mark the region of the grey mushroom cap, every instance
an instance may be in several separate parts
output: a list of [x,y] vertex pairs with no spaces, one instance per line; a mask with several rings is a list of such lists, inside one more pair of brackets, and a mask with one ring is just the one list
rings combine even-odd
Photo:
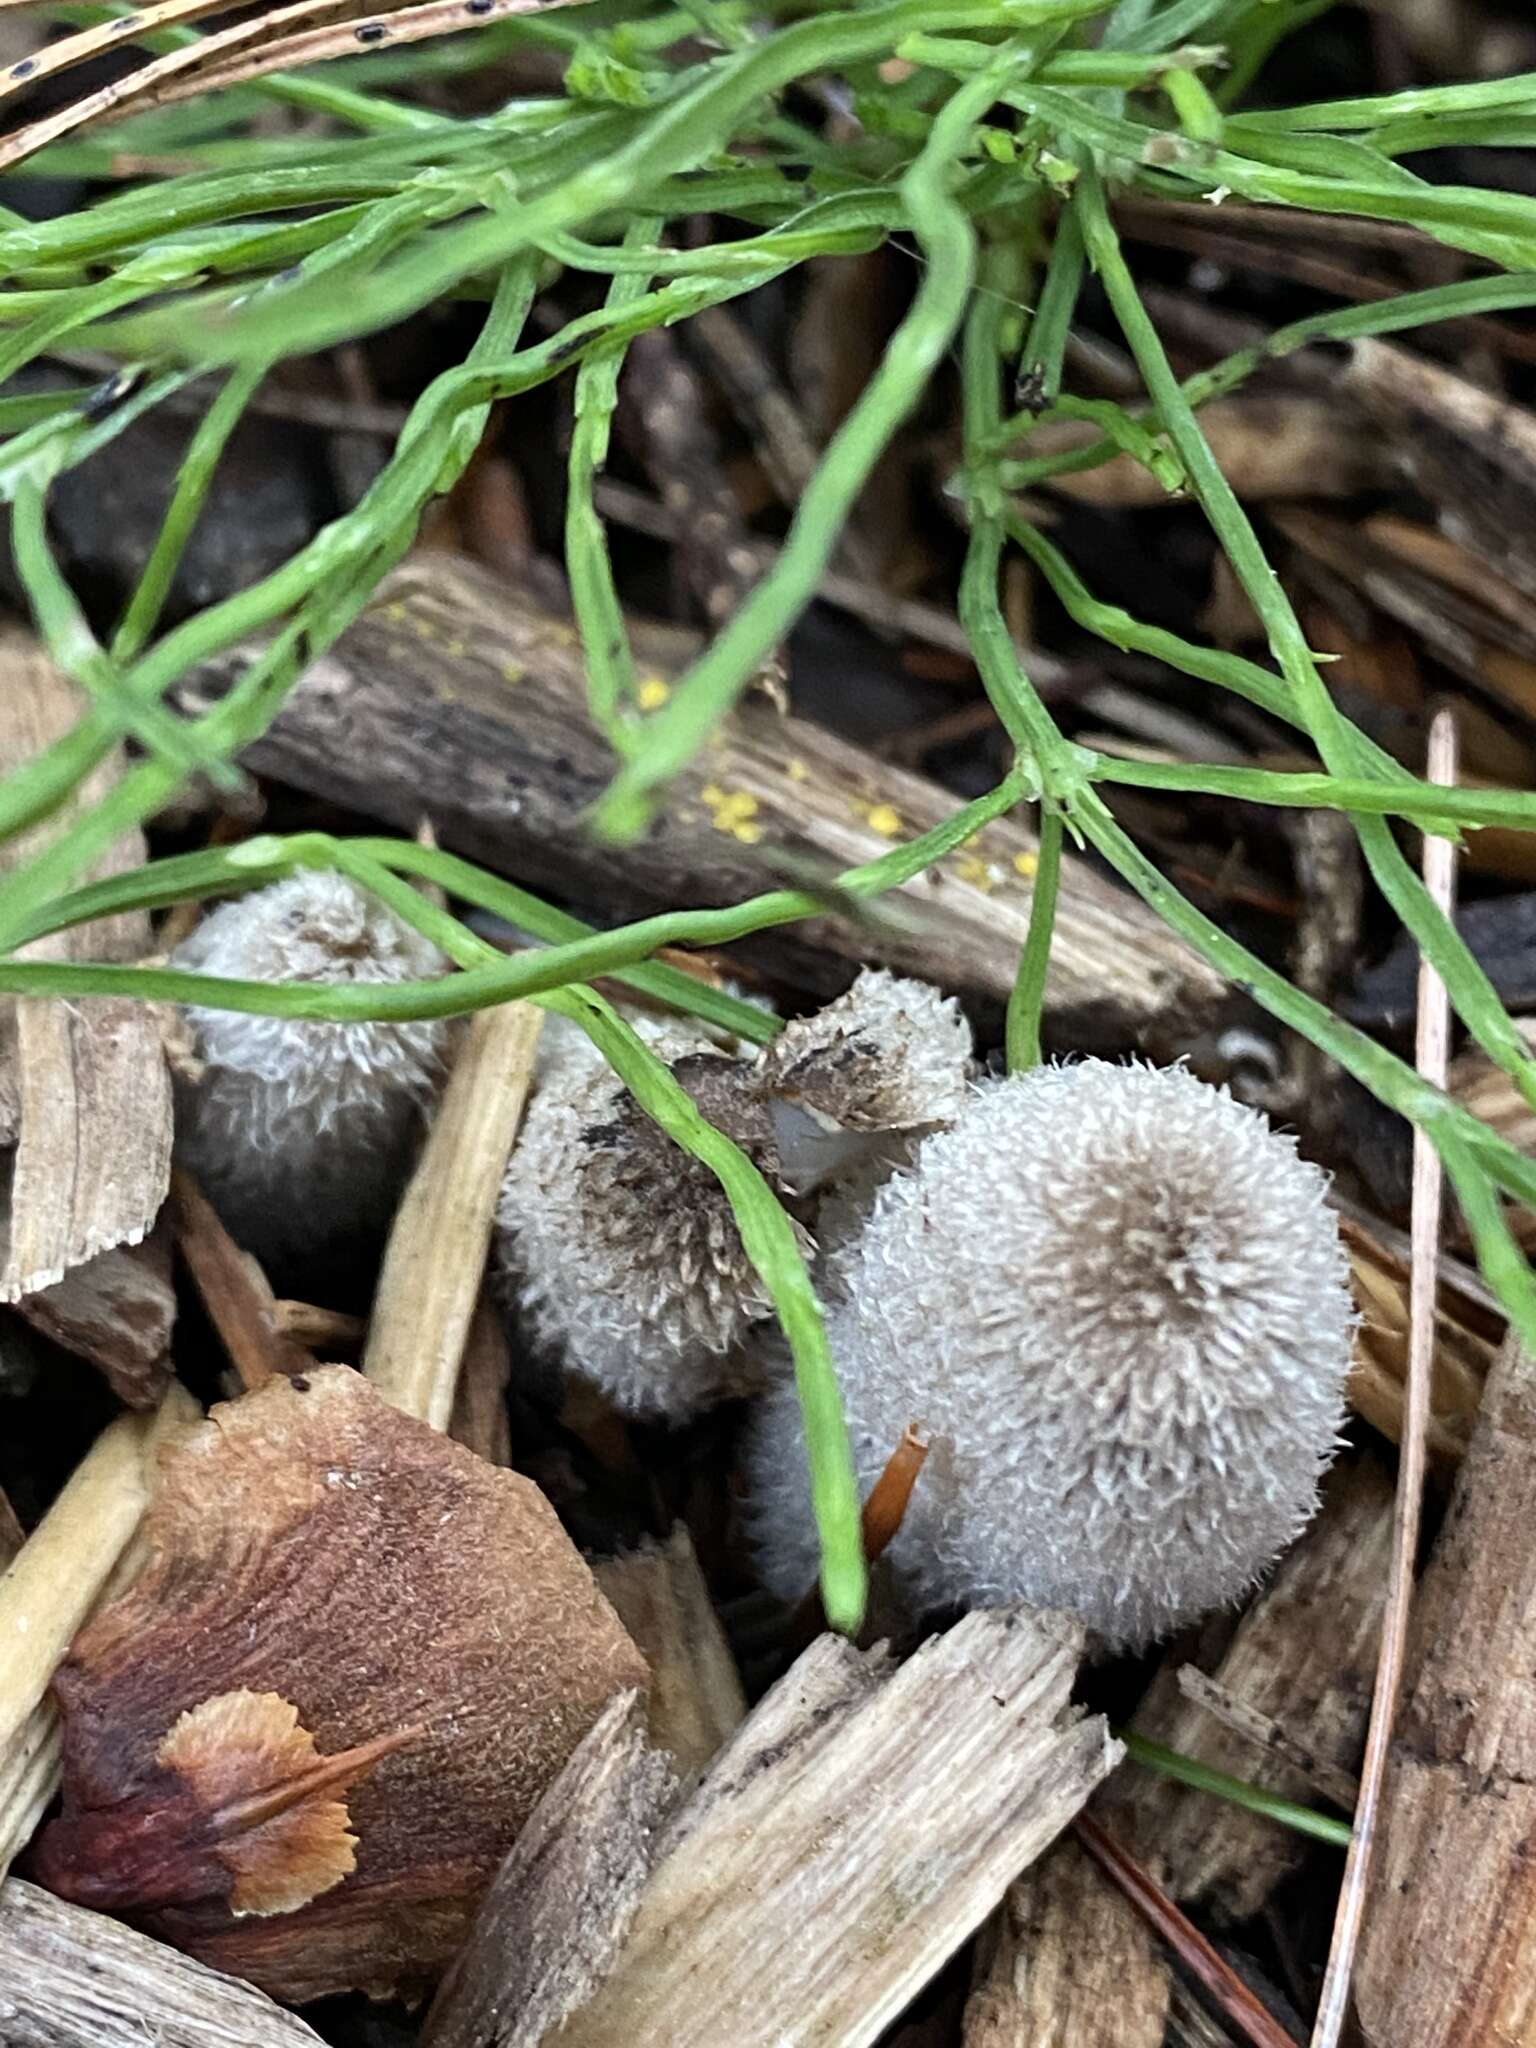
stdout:
[[[525,1326],[539,1343],[629,1413],[679,1418],[762,1384],[761,1355],[746,1339],[772,1312],[717,1180],[649,1121],[602,1063],[561,1034],[541,1071],[504,1183],[499,1213],[498,1251]],[[939,1128],[964,1100],[972,1040],[958,1007],[924,984],[866,972],[845,996],[813,1018],[795,1020],[763,1054],[733,1059],[687,1025],[630,1015],[709,1119],[741,1145],[788,1207],[809,1255],[823,1190],[884,1173],[904,1154],[909,1133]]]
[[[229,1228],[246,1248],[279,1265],[301,1251],[310,1258],[378,1231],[386,1221],[441,1075],[453,1028],[445,1023],[343,1023],[242,1014],[192,1004],[185,1013],[203,1071],[196,1086],[183,1089],[178,1111],[177,1152],[196,1172]],[[274,983],[383,984],[434,978],[447,969],[439,950],[344,875],[308,870],[214,910],[172,955],[173,965],[209,975]]]
[[[913,1166],[877,1190],[865,1226],[828,1261],[828,1330],[865,1494],[911,1421],[923,1426],[931,1450],[889,1557],[915,1610],[1022,1600],[1075,1613],[1111,1645],[1137,1647],[1242,1594],[1306,1524],[1339,1436],[1355,1321],[1345,1257],[1321,1174],[1259,1116],[1185,1071],[1091,1061],[1037,1070],[980,1088],[954,1126],[922,1143]],[[813,1583],[816,1563],[797,1402],[783,1384],[761,1404],[751,1445],[752,1517],[763,1577],[786,1599]]]

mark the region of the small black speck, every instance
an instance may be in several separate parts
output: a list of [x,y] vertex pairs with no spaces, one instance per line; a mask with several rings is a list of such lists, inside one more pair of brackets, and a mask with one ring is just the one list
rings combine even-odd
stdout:
[[27,78],[35,71],[37,59],[33,58],[26,58],[12,66],[10,75],[15,79],[20,80]]
[[362,44],[372,44],[382,41],[388,34],[388,26],[381,22],[370,22],[357,27],[354,32],[355,40]]
[[310,1390],[311,1382],[306,1376],[294,1376],[289,1382],[294,1391],[301,1394],[306,1393]]
[[491,12],[494,5],[494,0],[466,0],[465,12],[472,16],[482,16],[487,15]]
[[110,33],[117,36],[138,26],[141,16],[135,13],[118,18],[112,25]]
[[139,388],[146,374],[142,367],[134,367],[120,371],[100,385],[85,399],[80,408],[82,418],[86,420],[99,420],[112,412]]

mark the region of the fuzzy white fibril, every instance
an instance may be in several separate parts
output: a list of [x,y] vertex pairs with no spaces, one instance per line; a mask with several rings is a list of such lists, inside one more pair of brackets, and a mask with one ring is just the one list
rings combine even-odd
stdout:
[[[194,1006],[187,1013],[204,1072],[181,1106],[176,1143],[239,1243],[279,1267],[298,1254],[310,1263],[369,1238],[386,1224],[442,1068],[450,1027],[443,1022],[347,1023],[251,1015]],[[206,974],[275,983],[384,984],[433,978],[446,970],[439,949],[345,876],[308,870],[215,910],[174,953],[172,964]]]
[[[501,1258],[534,1339],[631,1413],[681,1417],[760,1383],[764,1364],[742,1342],[771,1306],[742,1245],[730,1207],[713,1174],[652,1125],[608,1070],[562,1032],[555,1033],[505,1179],[499,1217]],[[942,1126],[963,1102],[972,1041],[959,1007],[923,984],[865,972],[846,995],[815,1017],[792,1022],[766,1052],[752,1060],[731,1060],[687,1025],[630,1017],[711,1121],[739,1143],[790,1205],[808,1251],[819,1190],[877,1170],[882,1151],[895,1158],[908,1132]]]
[[[1037,1069],[979,1089],[956,1125],[922,1144],[913,1169],[881,1188],[863,1231],[829,1262],[829,1332],[864,1494],[911,1422],[929,1434],[930,1453],[888,1559],[917,1610],[1022,1600],[1075,1613],[1112,1645],[1139,1646],[1240,1595],[1303,1527],[1338,1439],[1355,1317],[1325,1179],[1259,1116],[1186,1072],[1089,1062]],[[754,1519],[764,1577],[784,1598],[799,1598],[815,1580],[816,1548],[805,1481],[798,1403],[785,1385],[762,1405],[752,1450]]]

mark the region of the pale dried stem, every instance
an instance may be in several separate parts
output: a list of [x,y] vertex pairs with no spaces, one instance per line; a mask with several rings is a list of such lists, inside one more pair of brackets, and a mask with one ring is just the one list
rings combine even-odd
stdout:
[[[1414,1131],[1408,1374],[1387,1600],[1358,1801],[1325,1976],[1312,2036],[1312,2048],[1337,2048],[1348,2011],[1351,1980],[1380,1812],[1382,1787],[1401,1688],[1421,1520],[1439,1279],[1443,1177],[1439,1157],[1421,1129]],[[1420,961],[1415,1065],[1426,1080],[1444,1089],[1449,1061],[1450,1007],[1443,982],[1427,960]],[[1450,840],[1428,835],[1423,848],[1424,883],[1441,911],[1449,918],[1455,898],[1455,850]],[[1457,741],[1454,713],[1442,708],[1431,723],[1426,774],[1431,782],[1449,786],[1456,777]]]
[[527,1004],[512,1004],[475,1016],[465,1035],[437,1115],[391,1230],[370,1325],[362,1369],[391,1404],[441,1430],[449,1425],[467,1335],[481,1286],[499,1189],[532,1079],[543,1012]]
[[134,1534],[147,1501],[150,1462],[165,1437],[198,1416],[197,1406],[177,1384],[153,1416],[124,1416],[102,1433],[0,1581],[0,1875],[28,1838],[57,1783],[57,1742],[54,1711],[45,1698],[55,1671]]

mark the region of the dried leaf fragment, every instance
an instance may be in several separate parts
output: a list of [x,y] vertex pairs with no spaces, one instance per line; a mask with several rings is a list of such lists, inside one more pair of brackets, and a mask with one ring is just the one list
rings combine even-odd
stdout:
[[65,1719],[64,1806],[38,1845],[39,1875],[64,1896],[102,1904],[103,1859],[83,1846],[104,1826],[119,1858],[110,1902],[159,1936],[294,2003],[352,1986],[382,1992],[432,1976],[458,1945],[480,1893],[539,1796],[616,1690],[645,1684],[645,1666],[537,1489],[391,1407],[354,1371],[329,1366],[292,1380],[281,1377],[218,1409],[165,1460],[144,1529],[150,1556],[141,1578],[78,1636],[55,1684]]

